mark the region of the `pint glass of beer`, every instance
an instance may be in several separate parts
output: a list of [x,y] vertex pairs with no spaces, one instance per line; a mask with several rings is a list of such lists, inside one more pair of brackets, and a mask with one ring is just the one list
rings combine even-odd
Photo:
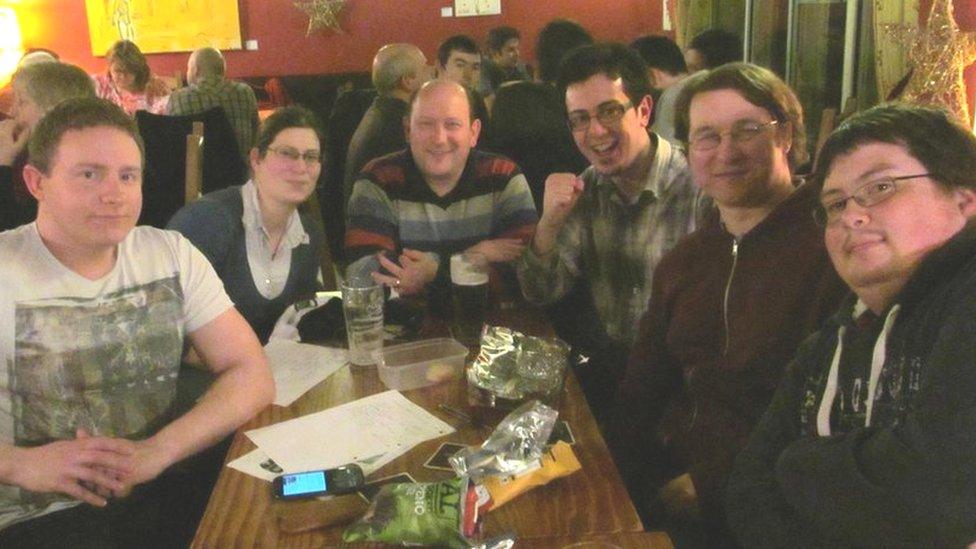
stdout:
[[375,363],[374,353],[383,347],[383,321],[384,293],[383,288],[371,279],[347,280],[341,287],[344,314],[348,339],[350,363],[356,366],[371,365]]
[[452,329],[454,338],[465,345],[478,344],[482,327],[486,319],[489,306],[489,279],[487,259],[482,254],[470,253],[461,253],[452,255],[450,265],[452,285],[453,318]]

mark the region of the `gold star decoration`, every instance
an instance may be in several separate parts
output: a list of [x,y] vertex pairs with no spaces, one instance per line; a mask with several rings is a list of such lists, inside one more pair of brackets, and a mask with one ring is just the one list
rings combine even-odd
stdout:
[[924,29],[912,26],[891,24],[883,28],[891,39],[910,44],[909,59],[913,67],[913,71],[901,99],[907,102],[940,106],[945,108],[967,126],[970,122],[963,71],[969,65],[976,61],[976,32],[961,32],[954,17],[953,0],[933,0],[927,25]]
[[330,30],[342,33],[338,18],[339,13],[345,6],[346,0],[304,0],[294,2],[295,7],[306,13],[309,17],[309,22],[306,34],[307,37],[313,32],[319,30]]

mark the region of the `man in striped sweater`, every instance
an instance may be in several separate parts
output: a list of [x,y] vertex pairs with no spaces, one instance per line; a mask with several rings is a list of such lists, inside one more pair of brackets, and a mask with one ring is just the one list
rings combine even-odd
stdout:
[[436,80],[428,83],[417,92],[410,105],[407,149],[378,158],[367,164],[355,182],[348,206],[346,242],[349,278],[370,276],[379,283],[398,288],[402,295],[416,294],[426,290],[431,301],[442,302],[450,287],[450,255],[464,251],[478,252],[494,265],[508,263],[519,257],[535,229],[537,214],[526,180],[515,163],[505,157],[474,150],[481,128],[480,121],[472,117],[470,96],[461,85],[447,80]]

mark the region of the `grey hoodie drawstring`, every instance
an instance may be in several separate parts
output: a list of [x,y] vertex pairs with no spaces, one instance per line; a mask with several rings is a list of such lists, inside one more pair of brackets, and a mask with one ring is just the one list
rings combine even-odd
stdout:
[[[887,339],[901,306],[896,304],[886,316],[883,327],[875,343],[873,351],[866,406],[865,427],[870,427],[876,391],[880,376],[886,357]],[[831,436],[830,417],[837,390],[837,382],[843,346],[843,338],[847,327],[841,326],[838,330],[837,343],[817,417],[817,432],[819,436]],[[859,300],[854,310],[855,317],[865,310],[866,306]]]

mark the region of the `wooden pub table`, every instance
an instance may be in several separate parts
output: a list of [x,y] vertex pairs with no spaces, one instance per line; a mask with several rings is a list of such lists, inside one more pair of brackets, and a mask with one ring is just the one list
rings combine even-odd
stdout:
[[[567,376],[558,416],[570,424],[576,440],[573,449],[582,466],[582,470],[530,491],[487,515],[484,524],[484,532],[490,536],[511,532],[515,534],[518,547],[560,547],[578,540],[606,540],[620,547],[663,547],[660,535],[646,534],[572,371]],[[193,542],[195,548],[254,547],[281,548],[342,547],[341,535],[346,525],[296,534],[279,532],[269,483],[225,466],[220,474]],[[505,413],[492,411],[488,420],[478,421],[479,414],[468,407],[466,381],[462,379],[404,392],[404,396],[456,428],[453,434],[422,443],[369,476],[367,481],[408,471],[419,483],[450,479],[453,473],[425,468],[423,464],[444,441],[477,446],[489,436]],[[244,431],[309,414],[387,390],[374,368],[353,369],[346,365],[288,407],[269,406],[236,432],[226,462],[252,451],[256,446],[244,435]],[[474,422],[463,421],[438,409],[439,403],[474,413]],[[506,325],[532,333],[524,315]],[[468,363],[475,353],[468,353]],[[365,544],[348,544],[351,548]]]

